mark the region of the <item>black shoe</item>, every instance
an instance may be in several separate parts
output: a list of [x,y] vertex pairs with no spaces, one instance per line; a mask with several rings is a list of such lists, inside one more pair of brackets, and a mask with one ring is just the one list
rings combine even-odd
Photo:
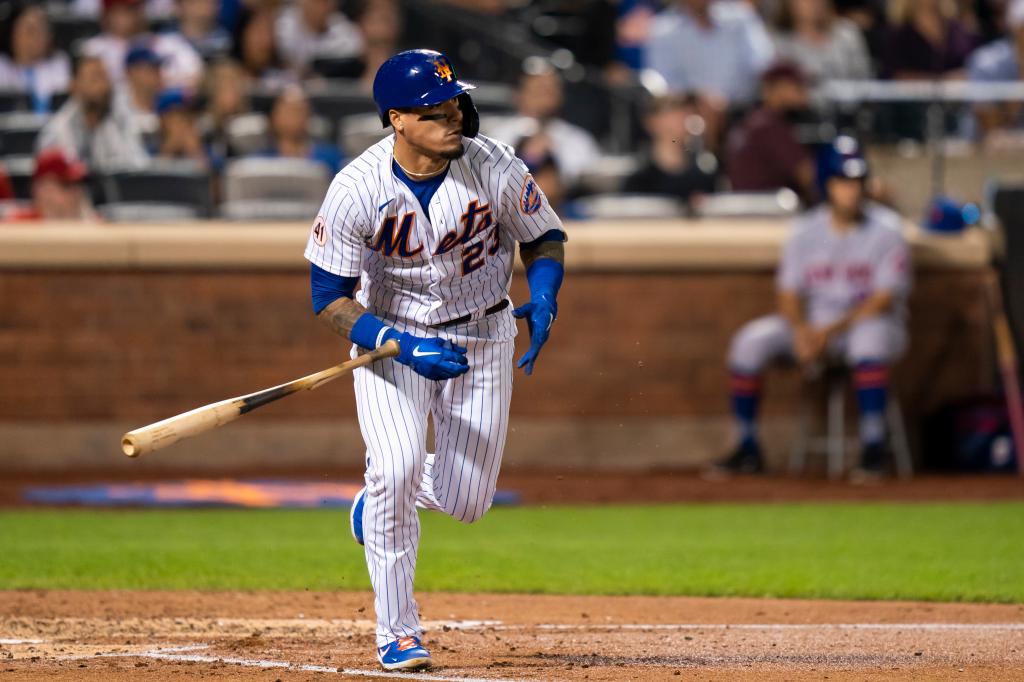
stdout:
[[885,446],[880,444],[865,446],[862,451],[860,465],[851,474],[851,482],[858,483],[868,483],[880,481],[887,474],[889,459],[889,454]]
[[759,446],[755,443],[744,443],[737,447],[735,451],[726,458],[714,464],[711,471],[720,474],[745,474],[749,475],[762,473],[764,469]]

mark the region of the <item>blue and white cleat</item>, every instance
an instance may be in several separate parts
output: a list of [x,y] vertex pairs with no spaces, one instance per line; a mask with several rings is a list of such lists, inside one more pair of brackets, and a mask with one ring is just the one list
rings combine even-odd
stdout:
[[364,545],[363,526],[363,521],[364,503],[366,491],[366,487],[362,487],[357,493],[354,498],[350,511],[350,527],[352,536],[359,545]]
[[403,637],[379,649],[377,653],[378,661],[385,670],[418,670],[427,668],[432,665],[431,655],[421,644],[419,639],[415,637]]

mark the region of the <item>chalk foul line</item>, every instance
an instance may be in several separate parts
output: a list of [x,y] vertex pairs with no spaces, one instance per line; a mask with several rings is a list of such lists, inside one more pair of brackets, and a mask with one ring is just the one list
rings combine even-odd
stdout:
[[331,673],[357,677],[420,680],[426,682],[523,682],[519,680],[510,680],[498,678],[477,678],[458,676],[448,676],[426,673],[343,668],[266,659],[253,659],[191,653],[208,649],[210,645],[202,644],[195,644],[137,652],[113,652],[90,655],[62,657],[62,660],[79,660],[93,658],[141,658],[179,662],[210,663],[217,663],[265,669],[285,669],[306,672]]

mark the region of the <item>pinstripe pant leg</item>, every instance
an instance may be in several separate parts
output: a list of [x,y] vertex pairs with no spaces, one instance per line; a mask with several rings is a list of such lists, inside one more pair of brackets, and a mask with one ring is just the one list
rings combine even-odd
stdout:
[[[435,426],[435,454],[425,487],[433,492],[432,500],[442,511],[463,522],[470,523],[479,519],[491,506],[507,434],[509,409],[512,386],[512,364],[513,342],[469,338],[466,342],[471,370],[463,376],[445,383],[433,411]],[[421,499],[431,496],[421,493]]]
[[421,636],[418,608],[413,596],[413,588],[420,529],[415,500],[422,476],[425,456],[426,417],[437,395],[439,384],[416,375],[412,370],[391,360],[385,360],[355,371],[354,378],[358,416],[367,451],[366,487],[364,522],[365,556],[375,596],[378,648],[403,636]]

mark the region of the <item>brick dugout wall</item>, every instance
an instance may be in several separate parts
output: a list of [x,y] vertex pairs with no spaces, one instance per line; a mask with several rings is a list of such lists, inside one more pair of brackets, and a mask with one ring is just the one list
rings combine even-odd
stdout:
[[[345,359],[348,348],[312,318],[306,272],[300,258],[199,268],[166,263],[138,265],[123,259],[100,266],[98,257],[56,268],[40,267],[19,249],[26,264],[5,263],[0,285],[0,469],[125,466],[116,448],[121,431],[207,403],[280,383]],[[730,337],[744,321],[773,309],[773,278],[771,262],[678,264],[600,266],[592,240],[572,248],[578,257],[560,298],[560,318],[533,377],[517,375],[508,458],[511,466],[577,465],[611,469],[693,465],[719,454],[729,441],[723,359]],[[911,416],[990,387],[992,355],[979,267],[942,267],[924,245],[916,248],[923,255],[911,304],[911,350],[897,371],[898,389]],[[325,462],[358,464],[360,448],[348,379],[317,391],[284,400],[215,433],[188,441],[142,462],[142,467],[214,469],[287,462],[310,467]],[[784,447],[797,389],[794,373],[779,371],[772,374],[766,397],[766,434],[777,449]],[[525,284],[516,278],[513,300],[525,299]]]

